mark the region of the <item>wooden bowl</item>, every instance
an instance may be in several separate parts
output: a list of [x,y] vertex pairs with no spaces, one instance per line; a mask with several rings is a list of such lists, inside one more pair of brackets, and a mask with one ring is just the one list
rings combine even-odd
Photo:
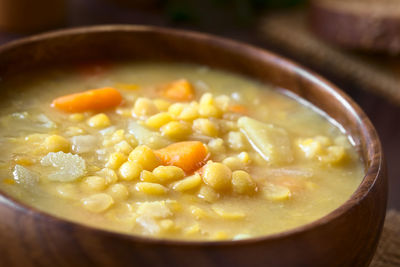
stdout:
[[4,194],[0,194],[0,266],[194,266],[366,266],[370,261],[377,246],[385,215],[387,196],[387,179],[381,145],[374,128],[362,110],[346,95],[326,80],[292,62],[266,51],[232,41],[204,34],[151,27],[115,25],[72,29],[45,34],[10,43],[0,47],[0,78],[5,79],[14,74],[42,67],[93,60],[146,60],[194,62],[239,73],[289,90],[313,103],[339,122],[353,139],[364,161],[366,174],[361,184],[348,201],[326,216],[309,224],[281,233],[237,241],[181,241],[161,240],[117,233],[93,228],[64,220],[29,207]]

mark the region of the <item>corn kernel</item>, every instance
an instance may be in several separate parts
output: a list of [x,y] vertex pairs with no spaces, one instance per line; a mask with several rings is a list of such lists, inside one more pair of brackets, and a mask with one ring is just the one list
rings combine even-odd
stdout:
[[125,134],[125,139],[133,148],[137,146],[138,144],[138,142],[133,134]]
[[140,192],[150,195],[163,195],[167,193],[167,188],[161,185],[156,183],[144,182],[140,182],[135,185],[135,189]]
[[222,116],[222,111],[217,108],[216,106],[212,105],[200,105],[199,110],[199,114],[203,117],[214,117],[218,118]]
[[214,102],[213,95],[210,93],[204,93],[201,97],[199,102],[201,106],[202,105],[210,105],[214,104]]
[[196,206],[190,206],[189,208],[192,215],[198,220],[204,219],[210,217],[210,215],[203,209]]
[[342,161],[345,157],[346,153],[344,147],[338,146],[330,146],[326,149],[327,153],[327,154],[319,157],[319,160],[324,163],[338,163]]
[[191,121],[199,117],[198,108],[196,104],[191,104],[187,106],[179,113],[178,119],[182,120]]
[[224,219],[233,220],[242,219],[246,217],[245,213],[241,212],[235,212],[227,211],[224,209],[220,207],[214,207],[216,206],[212,207],[212,210],[222,218]]
[[321,143],[311,138],[309,138],[299,142],[298,144],[301,150],[303,151],[306,158],[312,158],[321,153],[322,149]]
[[143,145],[136,147],[130,154],[128,160],[136,163],[140,165],[146,170],[152,170],[159,165],[160,165],[160,161],[158,157],[154,154],[153,150],[148,147],[144,145]]
[[240,153],[239,153],[237,157],[241,160],[242,163],[250,163],[250,157],[248,153],[246,152],[242,152]]
[[123,140],[124,141],[121,141],[114,146],[115,150],[118,152],[124,153],[125,154],[129,154],[133,149],[127,141]]
[[73,122],[82,122],[85,118],[85,116],[81,113],[73,113],[75,114],[71,114],[69,117],[69,120]]
[[110,155],[108,160],[105,166],[105,167],[109,168],[114,169],[114,170],[119,168],[123,163],[127,161],[127,156],[124,154],[119,152],[115,152]]
[[232,172],[232,183],[234,192],[235,192],[239,194],[250,194],[254,193],[257,189],[257,187],[255,183],[247,172],[240,170]]
[[157,129],[171,121],[172,121],[172,118],[170,114],[166,112],[163,112],[156,114],[148,118],[145,123],[146,125],[146,126]]
[[172,216],[173,214],[167,205],[167,201],[163,200],[162,201],[158,201],[144,202],[138,205],[137,212],[140,215],[157,219],[166,218]]
[[113,185],[109,188],[109,194],[115,199],[123,200],[127,198],[129,196],[129,192],[126,186],[122,184],[118,183]]
[[273,201],[281,201],[289,199],[291,196],[291,192],[288,187],[272,184],[268,184],[261,189],[262,193],[263,196],[267,199]]
[[152,172],[158,181],[158,182],[163,184],[168,183],[175,180],[179,180],[183,178],[185,175],[184,171],[180,168],[175,166],[158,166]]
[[202,180],[200,175],[197,173],[194,174],[194,175],[187,177],[186,178],[175,183],[174,183],[172,187],[175,191],[182,192],[190,190],[197,188],[201,184]]
[[188,104],[177,103],[173,103],[175,104],[170,105],[168,109],[168,112],[172,117],[177,119],[178,118],[180,114],[187,105]]
[[209,186],[204,185],[204,186],[201,187],[199,192],[197,196],[202,199],[206,201],[211,203],[217,201],[220,196],[214,189]]
[[105,147],[109,147],[113,145],[114,143],[112,140],[108,139],[104,139],[102,143],[102,146]]
[[182,206],[178,201],[169,199],[165,201],[167,202],[166,203],[171,211],[173,212],[177,212],[182,211]]
[[232,171],[238,170],[242,170],[245,169],[246,165],[237,157],[227,157],[221,162],[224,164],[229,167]]
[[228,189],[231,183],[231,177],[232,173],[230,169],[225,165],[221,163],[209,161],[204,167],[203,170],[203,176],[202,174],[203,181],[214,189],[218,191],[222,191],[223,190]]
[[117,130],[113,133],[111,137],[111,141],[114,143],[117,143],[123,141],[125,138],[125,131],[122,129],[118,129],[120,130]]
[[135,101],[134,107],[132,111],[132,115],[136,117],[147,116],[153,115],[157,113],[158,111],[157,107],[155,105],[150,99],[141,97]]
[[163,135],[174,139],[182,139],[191,134],[191,128],[189,124],[184,122],[181,122],[173,121],[168,123],[161,127],[161,131]]
[[119,169],[119,176],[124,180],[130,181],[135,179],[135,180],[139,178],[140,174],[143,169],[141,165],[137,163],[129,161],[123,163]]
[[66,153],[70,151],[70,142],[65,138],[61,136],[57,135],[51,135],[45,139],[43,145],[47,152],[56,152],[61,151],[66,152]]
[[193,121],[193,128],[195,131],[208,136],[217,136],[219,133],[218,125],[208,119],[201,118]]
[[144,182],[157,183],[159,183],[159,181],[157,177],[151,172],[146,170],[143,170],[140,174],[140,180]]
[[246,139],[242,133],[238,131],[232,131],[228,133],[228,135],[227,139],[230,148],[237,151],[238,150],[243,150],[247,148],[247,143]]
[[155,105],[158,109],[158,110],[163,111],[168,111],[168,109],[171,104],[169,101],[162,99],[156,99],[153,101]]
[[84,179],[83,184],[86,185],[84,186],[90,190],[97,191],[99,191],[104,190],[106,186],[106,182],[105,178],[98,176],[89,176]]
[[81,199],[81,202],[84,208],[91,212],[98,213],[102,212],[108,209],[114,202],[113,198],[109,195],[104,193],[98,193],[100,194],[95,194],[85,198]]
[[212,154],[219,155],[223,154],[225,151],[224,140],[220,138],[216,138],[211,140],[210,140],[207,146]]
[[101,128],[105,128],[111,125],[111,124],[110,120],[106,114],[102,113],[95,115],[90,118],[89,118],[87,122],[90,127],[101,129]]
[[96,173],[96,174],[105,178],[107,184],[111,184],[115,183],[118,179],[118,177],[115,171],[109,168],[104,168],[97,172]]
[[214,100],[212,94],[208,93],[206,93],[202,95],[202,96],[199,103],[199,114],[203,117],[221,117],[222,113],[222,111],[216,106],[215,105]]
[[231,100],[228,96],[224,95],[220,95],[220,96],[215,97],[215,103],[218,108],[225,112],[227,111],[230,105],[231,101]]

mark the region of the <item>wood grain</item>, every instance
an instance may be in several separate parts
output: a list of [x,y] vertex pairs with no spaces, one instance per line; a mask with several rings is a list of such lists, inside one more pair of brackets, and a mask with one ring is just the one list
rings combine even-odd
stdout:
[[333,0],[312,0],[310,4],[310,27],[318,36],[330,43],[336,44],[345,48],[384,53],[395,55],[400,54],[400,6],[398,1],[394,0],[372,0],[368,1],[348,0],[343,1]]
[[333,85],[316,75],[289,61],[266,51],[243,44],[207,35],[150,27],[114,25],[68,30],[32,37],[0,47],[0,75],[4,80],[16,73],[44,67],[96,60],[136,60],[181,61],[202,64],[243,74],[290,90],[321,108],[342,125],[354,140],[365,163],[366,175],[358,189],[346,203],[328,215],[310,224],[283,233],[241,241],[201,242],[158,240],[109,232],[58,219],[17,202],[4,194],[0,196],[0,213],[2,217],[0,224],[0,248],[2,252],[0,266],[367,266],[371,259],[379,238],[385,214],[387,194],[387,179],[380,141],[368,118],[353,101]]

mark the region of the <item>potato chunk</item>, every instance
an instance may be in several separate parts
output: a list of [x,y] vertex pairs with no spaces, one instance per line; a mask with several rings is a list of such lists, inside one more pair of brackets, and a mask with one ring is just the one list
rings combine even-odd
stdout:
[[248,139],[256,151],[268,162],[272,164],[276,164],[289,163],[293,161],[293,156],[289,138],[287,132],[283,129],[271,124],[263,123],[248,117],[241,117],[238,121],[238,126]]
[[52,152],[49,153],[41,159],[41,166],[52,166],[55,170],[48,175],[48,179],[55,181],[67,182],[75,180],[81,177],[85,174],[86,170],[86,164],[84,159],[77,155],[74,155],[70,153],[65,153],[61,151],[56,153]]
[[18,165],[15,165],[13,172],[13,177],[15,181],[16,182],[23,185],[27,186],[31,186],[35,184],[35,183],[39,181],[39,175],[36,173],[22,166],[17,164]]

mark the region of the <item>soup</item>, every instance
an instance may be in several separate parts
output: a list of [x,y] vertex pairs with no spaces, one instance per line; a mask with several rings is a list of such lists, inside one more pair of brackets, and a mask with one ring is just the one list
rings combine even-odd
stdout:
[[238,75],[202,66],[172,63],[98,63],[40,71],[15,77],[1,83],[2,100],[0,110],[1,143],[0,162],[0,189],[24,203],[59,217],[96,227],[127,233],[158,238],[200,240],[236,240],[281,232],[313,221],[327,214],[345,202],[356,189],[364,175],[363,163],[351,141],[335,122],[310,104],[287,91],[271,87]]

